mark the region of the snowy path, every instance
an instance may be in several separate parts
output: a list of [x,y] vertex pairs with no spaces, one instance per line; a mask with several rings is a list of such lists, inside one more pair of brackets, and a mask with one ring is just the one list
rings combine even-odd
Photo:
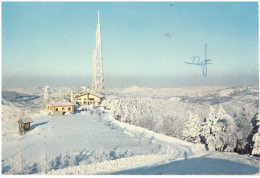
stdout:
[[103,174],[119,170],[123,170],[133,168],[139,168],[137,167],[152,165],[157,164],[165,160],[165,158],[166,160],[168,155],[140,155],[136,156],[128,157],[114,160],[104,161],[103,162],[86,165],[76,166],[58,170],[49,172],[48,174],[56,175],[73,174],[84,174],[82,175],[91,174],[89,175],[96,174]]
[[[149,144],[160,145],[149,153],[129,157],[125,157],[113,160],[108,160],[101,162],[86,165],[82,165],[70,167],[62,169],[54,170],[51,171],[47,174],[63,174],[101,174],[134,168],[156,165],[169,162],[173,160],[185,159],[185,154],[187,155],[186,157],[195,157],[203,155],[207,153],[204,149],[202,145],[196,145],[192,144],[170,137],[161,134],[155,133],[146,129],[128,124],[117,121],[112,118],[110,113],[106,114],[96,114],[101,115],[98,120],[104,124],[114,129],[119,130],[128,135],[140,143],[143,140],[148,140]],[[199,151],[201,152],[196,154],[193,152],[197,152]]]

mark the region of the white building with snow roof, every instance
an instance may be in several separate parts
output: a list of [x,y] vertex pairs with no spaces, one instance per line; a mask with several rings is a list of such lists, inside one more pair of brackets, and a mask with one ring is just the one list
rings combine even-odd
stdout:
[[97,105],[101,104],[102,100],[104,97],[104,95],[93,91],[88,91],[90,92],[85,92],[78,94],[75,95],[75,98],[76,104],[83,105]]
[[74,113],[74,104],[73,104],[68,101],[64,99],[59,99],[57,100],[53,100],[46,104],[46,109],[48,113],[48,114],[55,115],[63,115],[67,112],[72,113]]

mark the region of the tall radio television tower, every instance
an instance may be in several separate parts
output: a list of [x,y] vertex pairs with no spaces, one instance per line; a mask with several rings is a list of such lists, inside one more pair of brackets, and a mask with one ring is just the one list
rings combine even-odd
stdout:
[[96,47],[93,51],[93,77],[92,90],[93,90],[99,93],[104,94],[104,85],[103,68],[102,54],[101,41],[100,27],[99,16],[99,10],[98,13],[98,19],[96,35]]

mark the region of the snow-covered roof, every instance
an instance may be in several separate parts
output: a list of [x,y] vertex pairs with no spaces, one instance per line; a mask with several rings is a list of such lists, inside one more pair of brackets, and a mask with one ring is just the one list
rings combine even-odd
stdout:
[[91,94],[97,97],[102,98],[104,97],[104,95],[100,93],[93,91],[89,91],[87,92],[79,94],[81,95],[76,96],[76,98],[79,97],[89,94]]
[[105,97],[104,96],[103,94],[93,91],[89,91],[88,93],[98,97],[101,98]]
[[88,94],[86,93],[81,93],[77,95],[76,94],[75,98],[80,97]]
[[21,118],[19,121],[18,119],[18,123],[29,123],[33,122],[31,118],[27,117],[28,118]]
[[75,105],[71,103],[64,99],[59,99],[61,100],[52,101],[50,104],[53,106],[70,106]]

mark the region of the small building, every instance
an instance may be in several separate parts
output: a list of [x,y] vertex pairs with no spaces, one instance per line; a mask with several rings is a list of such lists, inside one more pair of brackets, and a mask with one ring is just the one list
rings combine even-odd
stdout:
[[104,97],[104,95],[93,91],[91,91],[87,92],[78,94],[75,95],[75,98],[76,104],[83,105],[96,105],[101,104],[102,100]]
[[74,104],[73,104],[68,101],[64,99],[60,99],[58,100],[53,100],[46,104],[46,109],[48,113],[48,114],[55,115],[63,115],[67,112],[72,113],[74,113]]
[[33,122],[31,118],[25,118],[21,119],[18,121],[19,125],[19,132],[20,136],[26,134],[30,129],[30,123],[32,123]]

